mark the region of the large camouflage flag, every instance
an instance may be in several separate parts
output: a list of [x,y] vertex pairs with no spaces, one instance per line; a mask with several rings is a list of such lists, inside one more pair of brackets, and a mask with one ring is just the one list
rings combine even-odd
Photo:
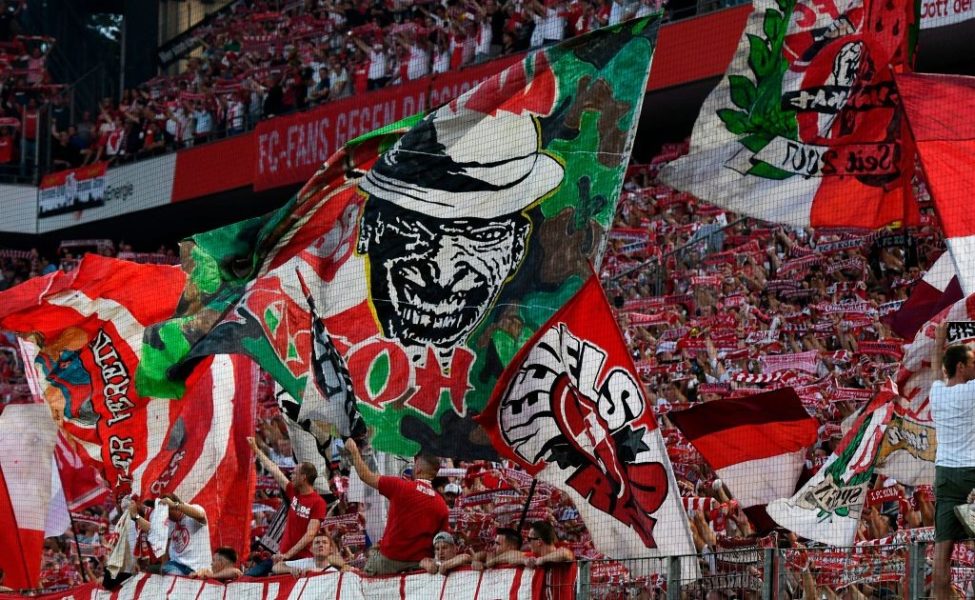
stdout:
[[727,74],[705,101],[692,132],[690,154],[668,165],[661,177],[672,186],[730,210],[765,220],[804,226],[853,226],[875,228],[894,222],[916,224],[920,217],[909,186],[914,172],[914,154],[902,106],[893,79],[893,71],[907,64],[918,18],[913,0],[851,0],[844,2],[809,0],[757,0]]
[[[311,315],[294,271],[298,269],[312,291],[325,328],[351,375],[360,414],[375,433],[373,442],[378,450],[404,455],[422,448],[441,455],[472,458],[496,456],[487,438],[471,418],[483,409],[502,370],[522,344],[578,290],[604,247],[632,146],[660,18],[651,17],[608,28],[535,53],[421,119],[401,138],[392,130],[340,150],[286,206],[273,214],[192,237],[182,249],[189,282],[176,314],[147,333],[138,385],[144,393],[176,395],[194,360],[209,354],[241,351],[254,357],[290,394],[295,404],[288,411],[292,419],[345,418],[325,392],[313,384]],[[349,429],[349,421],[331,424],[342,434]]]

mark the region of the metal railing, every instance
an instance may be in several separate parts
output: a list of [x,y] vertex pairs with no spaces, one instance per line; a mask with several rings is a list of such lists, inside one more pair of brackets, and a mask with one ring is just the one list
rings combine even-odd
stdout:
[[[931,582],[934,542],[926,539],[897,544],[881,545],[860,544],[852,547],[785,548],[763,548],[756,546],[686,557],[659,557],[607,560],[579,560],[574,597],[580,600],[664,599],[703,600],[710,598],[746,598],[772,600],[827,597],[827,590],[841,597],[853,588],[868,598],[900,598],[918,600],[933,597]],[[953,585],[960,597],[969,597],[975,589],[975,551],[960,543],[956,548],[951,567]],[[546,582],[555,597],[567,597],[564,590],[556,590],[559,584]],[[688,561],[697,567],[688,570]]]

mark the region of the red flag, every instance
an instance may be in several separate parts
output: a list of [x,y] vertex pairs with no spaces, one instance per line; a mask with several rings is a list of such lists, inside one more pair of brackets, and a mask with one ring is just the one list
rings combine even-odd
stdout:
[[963,295],[951,254],[947,252],[941,255],[924,276],[912,289],[909,297],[899,310],[882,320],[901,337],[907,339],[914,338],[921,326],[944,309],[961,299]]
[[975,270],[971,269],[971,257],[975,252],[975,213],[969,207],[969,195],[975,184],[971,165],[975,163],[975,123],[970,116],[975,113],[975,78],[957,75],[905,74],[896,76],[897,88],[902,98],[910,128],[914,136],[928,188],[957,268],[962,290],[966,295],[975,292]]
[[59,431],[54,454],[68,509],[73,512],[78,512],[102,502],[106,499],[110,491],[107,484],[96,469],[77,452],[71,440],[63,431]]
[[[645,556],[650,555],[686,555],[695,553],[674,476],[656,421],[622,337],[595,275],[579,291],[549,320],[517,354],[499,380],[488,406],[478,418],[499,453],[519,463],[537,478],[560,488],[571,497],[590,531],[600,532],[594,539],[600,551],[612,557]],[[682,574],[694,577],[697,565],[687,565]]]
[[189,380],[184,398],[176,401],[139,396],[134,383],[145,326],[173,314],[186,277],[177,267],[137,264],[88,254],[74,272],[51,274],[0,293],[0,327],[34,338],[39,345],[40,384],[45,401],[55,410],[65,431],[81,444],[85,457],[96,464],[116,494],[132,491],[146,498],[173,491],[184,501],[201,504],[212,521],[222,524],[211,529],[212,543],[245,549],[250,519],[248,501],[255,485],[250,453],[243,441],[253,430],[255,368],[247,359],[224,356],[204,359]]

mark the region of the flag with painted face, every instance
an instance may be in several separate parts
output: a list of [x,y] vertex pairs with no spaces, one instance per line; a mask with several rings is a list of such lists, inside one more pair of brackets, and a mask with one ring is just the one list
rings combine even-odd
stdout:
[[[654,16],[613,27],[534,53],[414,123],[407,133],[390,129],[344,148],[326,164],[287,206],[271,215],[195,236],[182,247],[189,283],[177,313],[147,332],[139,390],[166,395],[178,393],[186,367],[203,355],[241,351],[255,358],[285,388],[297,406],[293,413],[343,416],[314,385],[311,318],[294,270],[299,269],[315,297],[322,323],[350,374],[359,413],[374,433],[373,445],[380,451],[412,456],[421,448],[444,457],[489,458],[496,454],[472,418],[483,409],[503,368],[522,344],[579,289],[593,263],[598,264],[612,220],[634,137],[659,22]],[[332,423],[341,434],[349,431],[347,423]]]
[[810,0],[756,0],[737,51],[724,78],[706,99],[692,131],[690,153],[667,166],[660,174],[665,183],[737,213],[771,221],[803,226],[852,226],[874,228],[895,222],[917,225],[920,217],[909,186],[914,169],[914,153],[892,72],[908,62],[917,22],[915,3],[908,0],[853,0],[846,2]]
[[[593,275],[574,297],[559,310],[520,350],[503,374],[487,407],[478,418],[501,455],[516,462],[539,480],[557,487],[571,498],[600,552],[612,557],[694,555],[694,547],[676,481],[655,416],[597,277]],[[682,562],[682,576],[695,578],[697,561]]]
[[50,407],[60,428],[78,444],[79,453],[98,469],[116,495],[131,493],[150,498],[173,491],[184,501],[202,504],[210,517],[224,525],[211,531],[212,542],[246,551],[251,517],[248,505],[239,499],[251,497],[257,479],[245,439],[253,430],[256,367],[246,357],[209,357],[192,376],[180,401],[141,396],[133,384],[145,326],[168,316],[175,308],[186,279],[178,267],[138,264],[89,254],[72,273],[57,272],[31,280],[0,293],[0,328],[29,338],[38,346],[34,366],[40,395]]

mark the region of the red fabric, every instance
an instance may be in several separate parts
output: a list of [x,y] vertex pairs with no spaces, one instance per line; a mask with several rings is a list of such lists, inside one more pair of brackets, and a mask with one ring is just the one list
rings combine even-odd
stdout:
[[435,492],[428,481],[420,480],[409,480],[397,477],[383,476],[379,478],[378,491],[390,501],[389,512],[387,522],[380,545],[380,551],[386,558],[406,562],[417,562],[423,558],[433,555],[433,537],[437,532],[449,529],[449,509],[441,496]]
[[14,156],[14,141],[12,137],[8,136],[0,136],[0,164],[4,164],[13,162]]
[[26,139],[31,140],[35,140],[37,136],[39,113],[40,112],[35,109],[24,111],[24,127],[23,134]]
[[[318,493],[313,491],[303,495],[298,495],[293,485],[289,483],[285,491],[286,496],[290,502],[290,506],[280,544],[280,552],[284,553],[291,549],[302,537],[306,532],[310,519],[324,520],[328,506]],[[309,543],[303,550],[293,555],[293,559],[312,557]]]
[[[19,529],[13,507],[2,472],[0,472],[0,544],[5,549],[0,554],[0,566],[5,574],[4,585],[14,589],[37,587],[40,571],[40,558],[43,546],[44,532]],[[37,557],[29,565],[24,556]]]
[[544,583],[541,597],[550,600],[571,600],[575,598],[575,585],[578,574],[578,567],[576,562],[568,562],[546,565],[544,568]]

